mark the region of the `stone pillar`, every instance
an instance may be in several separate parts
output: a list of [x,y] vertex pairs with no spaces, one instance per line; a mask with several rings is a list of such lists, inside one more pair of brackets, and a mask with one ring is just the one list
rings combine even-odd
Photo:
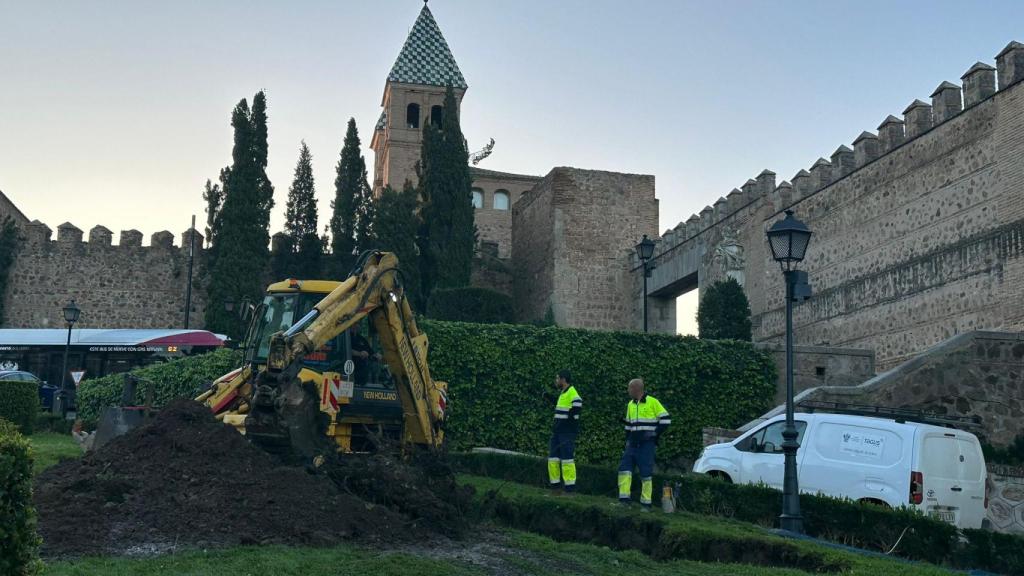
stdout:
[[775,190],[776,184],[776,173],[775,173],[765,168],[757,177],[758,191],[761,196],[766,196]]
[[878,128],[882,154],[886,153],[902,144],[904,140],[904,121],[890,114]]
[[173,248],[173,234],[167,230],[154,233],[151,237],[151,247]]
[[940,124],[956,115],[962,110],[961,91],[960,87],[947,81],[943,81],[932,94],[933,113],[934,125]]
[[729,214],[727,198],[721,197],[713,204],[714,217],[717,222],[722,219]]
[[832,167],[830,162],[823,158],[819,158],[812,166],[810,170],[810,176],[811,186],[813,190],[819,190],[830,185],[832,178]]
[[714,224],[714,209],[710,206],[706,206],[700,213],[700,222],[702,229],[706,229],[710,227]]
[[981,62],[976,62],[961,78],[963,85],[963,91],[964,107],[967,108],[972,106],[990,96],[996,92],[996,69],[993,67]]
[[932,106],[916,98],[903,112],[905,124],[906,138],[911,139],[916,137],[930,130],[932,126]]
[[27,242],[31,244],[45,244],[50,242],[52,237],[52,230],[45,224],[38,220],[34,220],[25,226],[25,234]]
[[775,207],[777,212],[793,204],[793,187],[788,181],[782,181],[778,186],[775,193],[778,199],[779,205]]
[[130,246],[137,247],[141,246],[142,240],[142,233],[134,229],[132,230],[122,230],[120,233],[119,246]]
[[112,232],[108,229],[101,225],[98,225],[90,230],[88,242],[92,245],[110,246],[112,239]]
[[726,197],[729,204],[729,209],[731,213],[741,208],[745,205],[743,193],[738,189],[733,189]]
[[813,190],[811,175],[807,170],[802,169],[792,178],[793,196],[793,201],[796,202],[808,196]]
[[82,241],[83,235],[83,231],[79,229],[69,222],[66,222],[58,226],[58,234],[57,241],[61,243],[77,243]]
[[687,230],[687,234],[688,238],[694,237],[700,234],[703,230],[700,219],[698,215],[694,214],[689,217],[686,222]]
[[742,190],[744,194],[746,201],[749,202],[753,201],[759,197],[759,191],[757,187],[757,183],[754,179],[750,179],[742,186]]
[[866,131],[861,133],[854,142],[855,163],[858,168],[867,164],[880,156],[878,137],[874,134]]
[[181,234],[181,247],[187,255],[190,245],[190,237],[194,239],[194,248],[197,253],[203,249],[204,245],[204,236],[193,228],[188,230],[187,230]]
[[998,54],[996,58],[998,73],[999,90],[1004,90],[1013,84],[1024,79],[1024,45],[1016,41],[1012,41]]
[[833,175],[833,181],[837,180],[849,174],[855,170],[855,162],[854,151],[845,145],[840,145],[831,156],[831,160]]

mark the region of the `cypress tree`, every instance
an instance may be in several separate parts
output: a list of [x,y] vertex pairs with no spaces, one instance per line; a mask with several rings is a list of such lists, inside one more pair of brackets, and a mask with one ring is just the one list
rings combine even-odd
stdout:
[[747,341],[752,340],[751,313],[748,300],[740,284],[733,277],[726,280],[716,282],[710,286],[700,301],[697,314],[699,337],[703,339],[729,339]]
[[385,188],[376,203],[373,224],[378,249],[394,253],[398,259],[407,296],[418,311],[426,310],[421,299],[419,265],[416,242],[419,226],[418,209],[418,193],[411,183],[406,181],[404,189],[400,192],[393,189],[389,186]]
[[335,197],[331,204],[332,216],[330,225],[332,253],[331,264],[331,273],[333,277],[340,279],[345,277],[355,262],[357,253],[370,247],[369,241],[372,213],[369,207],[372,201],[365,161],[361,153],[361,145],[354,119],[350,117],[339,161],[336,167]]
[[223,200],[223,196],[220,185],[212,183],[210,179],[207,179],[203,193],[203,198],[207,205],[205,210],[207,215],[205,233],[207,241],[212,245],[219,229],[219,222],[217,217]]
[[293,182],[290,188],[286,208],[286,216],[285,229],[293,256],[285,267],[285,276],[276,275],[275,279],[290,276],[302,278],[318,278],[321,273],[321,265],[322,243],[317,233],[318,217],[315,195],[315,186],[311,162],[311,154],[304,140],[301,145],[299,158],[295,169]]
[[[206,329],[240,338],[243,328],[237,312],[244,301],[256,301],[261,298],[263,274],[268,263],[269,219],[273,201],[273,187],[265,173],[267,153],[266,103],[264,94],[260,92],[254,97],[252,111],[244,98],[237,104],[232,113],[232,126],[234,130],[234,141],[231,166],[222,171],[222,201],[215,217],[214,260],[211,267],[208,304],[206,310]],[[228,303],[233,304],[234,311],[225,310]]]
[[434,288],[455,288],[469,285],[476,235],[471,195],[472,180],[469,172],[468,155],[457,112],[457,106],[452,86],[447,86],[440,128],[429,123],[425,124],[419,172],[419,193],[423,202],[420,247],[423,267],[422,274],[425,300]]

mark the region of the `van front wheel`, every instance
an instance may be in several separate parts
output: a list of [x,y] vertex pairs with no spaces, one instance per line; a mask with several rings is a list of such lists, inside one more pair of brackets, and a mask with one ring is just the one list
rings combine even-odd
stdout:
[[732,480],[730,476],[724,472],[715,470],[717,471],[709,471],[708,476],[712,478],[721,480],[727,483],[731,484]]
[[858,501],[862,503],[878,506],[885,509],[891,509],[891,506],[886,502],[878,499],[870,498],[863,498]]

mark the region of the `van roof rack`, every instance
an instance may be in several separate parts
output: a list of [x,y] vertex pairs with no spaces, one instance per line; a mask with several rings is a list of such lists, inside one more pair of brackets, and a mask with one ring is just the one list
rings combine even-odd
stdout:
[[918,409],[896,408],[869,405],[807,400],[798,403],[796,407],[810,413],[817,411],[841,414],[888,418],[902,423],[907,421],[945,427],[960,428],[981,427],[980,416],[955,416],[939,414]]

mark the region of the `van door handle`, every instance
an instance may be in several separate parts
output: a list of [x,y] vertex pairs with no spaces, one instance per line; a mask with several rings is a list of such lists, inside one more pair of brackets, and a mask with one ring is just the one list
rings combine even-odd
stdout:
[[962,487],[957,486],[953,486],[952,488],[951,486],[951,490],[955,492],[960,492],[963,490]]

